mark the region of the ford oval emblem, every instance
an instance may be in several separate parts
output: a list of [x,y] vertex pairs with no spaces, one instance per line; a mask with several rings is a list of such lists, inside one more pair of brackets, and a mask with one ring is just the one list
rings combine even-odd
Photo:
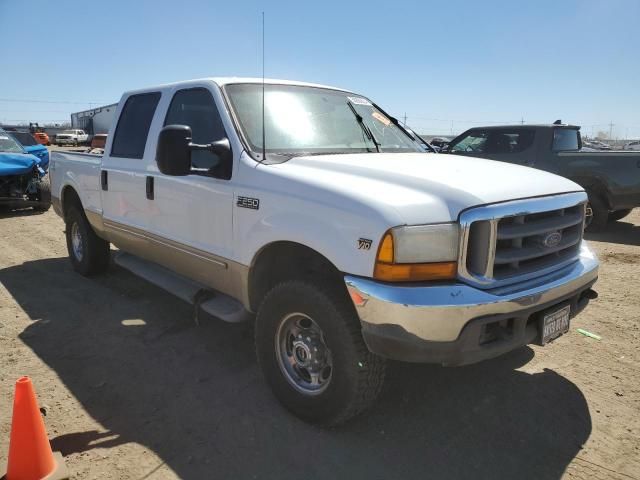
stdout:
[[542,242],[545,247],[551,248],[555,247],[560,244],[560,243],[562,239],[562,234],[559,232],[552,232],[548,234],[543,238]]

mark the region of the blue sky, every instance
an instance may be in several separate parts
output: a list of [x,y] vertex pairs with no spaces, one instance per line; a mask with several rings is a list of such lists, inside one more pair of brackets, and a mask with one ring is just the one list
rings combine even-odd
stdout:
[[261,11],[266,11],[266,76],[302,80],[350,88],[370,97],[395,116],[407,116],[408,124],[421,133],[451,133],[484,123],[564,121],[583,125],[583,134],[607,131],[612,120],[614,136],[640,137],[640,1],[634,0],[438,1],[290,1],[156,1],[110,0],[105,2],[0,0],[0,39],[3,61],[0,70],[0,122],[66,120],[71,112],[118,100],[124,90],[184,79],[220,75],[255,76],[260,74]]

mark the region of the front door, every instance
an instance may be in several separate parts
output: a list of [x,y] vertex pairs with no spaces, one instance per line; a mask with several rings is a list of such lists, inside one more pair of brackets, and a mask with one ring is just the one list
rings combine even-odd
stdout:
[[[156,214],[151,217],[150,233],[159,240],[158,262],[186,276],[223,292],[229,292],[229,259],[231,255],[233,190],[230,181],[232,164],[222,164],[218,156],[209,151],[192,151],[192,174],[181,177],[169,176],[154,172],[153,192]],[[207,85],[174,91],[163,125],[188,125],[192,130],[192,142],[198,144],[208,144],[227,137],[215,100]]]

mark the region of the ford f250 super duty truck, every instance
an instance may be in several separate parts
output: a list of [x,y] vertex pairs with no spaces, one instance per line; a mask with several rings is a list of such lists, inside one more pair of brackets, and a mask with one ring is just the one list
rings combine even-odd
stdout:
[[640,206],[640,153],[631,151],[583,151],[579,126],[563,124],[558,121],[550,125],[523,125],[475,127],[464,132],[449,143],[447,151],[459,155],[483,158],[524,165],[554,173],[569,178],[585,188],[589,197],[586,222],[587,231],[598,231],[604,229],[609,221],[620,220],[630,213],[633,208]]
[[598,261],[582,239],[587,197],[582,187],[562,177],[518,165],[430,153],[394,119],[366,97],[342,89],[286,81],[214,78],[177,83],[124,93],[103,156],[68,152],[54,152],[51,169],[54,209],[65,221],[69,256],[74,269],[85,276],[105,272],[110,262],[110,243],[120,248],[114,262],[219,318],[231,322],[255,320],[255,344],[260,367],[274,394],[286,407],[304,419],[328,425],[341,423],[369,406],[382,387],[386,358],[454,366],[486,360],[530,343],[545,344],[568,330],[570,320],[597,294],[591,289],[598,276]]

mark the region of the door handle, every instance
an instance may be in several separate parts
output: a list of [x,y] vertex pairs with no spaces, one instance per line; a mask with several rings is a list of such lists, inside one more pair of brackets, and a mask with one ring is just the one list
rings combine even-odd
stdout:
[[108,189],[108,171],[104,170],[102,170],[101,173],[101,187],[103,191],[107,191]]
[[146,179],[146,198],[150,200],[154,200],[154,177],[152,176],[147,176]]

